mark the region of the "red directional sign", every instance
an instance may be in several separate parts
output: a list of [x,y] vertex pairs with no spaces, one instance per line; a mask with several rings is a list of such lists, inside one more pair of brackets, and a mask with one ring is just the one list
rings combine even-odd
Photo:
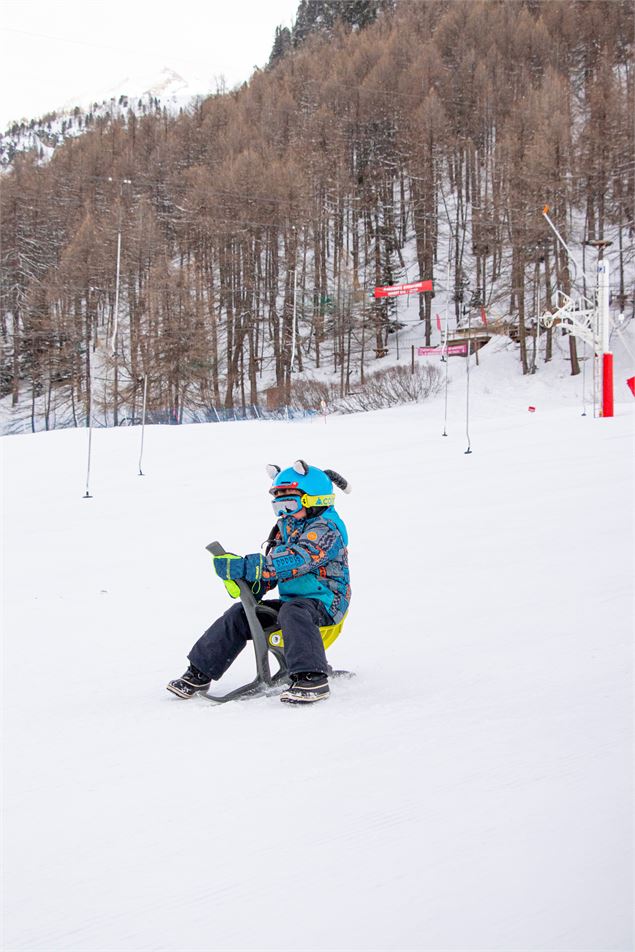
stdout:
[[467,343],[450,345],[446,348],[440,346],[434,347],[419,347],[417,351],[418,356],[440,356],[446,353],[450,356],[465,356],[467,353]]
[[384,286],[377,286],[374,290],[374,298],[392,297],[414,293],[419,293],[428,292],[433,290],[433,284],[432,280],[423,280],[417,282]]

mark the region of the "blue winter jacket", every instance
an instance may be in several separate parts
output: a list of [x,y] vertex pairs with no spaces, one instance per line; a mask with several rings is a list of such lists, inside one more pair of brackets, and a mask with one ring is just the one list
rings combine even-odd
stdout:
[[281,601],[300,597],[317,599],[322,602],[334,623],[338,623],[347,612],[351,597],[350,579],[347,548],[348,534],[345,525],[333,507],[329,507],[318,516],[299,520],[290,516],[278,520],[276,533],[265,559],[263,581],[268,590],[277,584]]

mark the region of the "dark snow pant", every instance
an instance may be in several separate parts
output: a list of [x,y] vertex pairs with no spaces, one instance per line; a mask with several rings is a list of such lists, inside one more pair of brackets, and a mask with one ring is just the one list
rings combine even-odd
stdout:
[[[283,633],[285,658],[290,673],[315,672],[327,674],[328,666],[319,627],[334,624],[320,600],[306,598],[295,598],[289,601],[267,600],[262,603],[278,610],[278,623]],[[188,658],[192,665],[213,680],[219,680],[251,638],[246,616],[242,604],[236,603],[213,623],[191,649]]]

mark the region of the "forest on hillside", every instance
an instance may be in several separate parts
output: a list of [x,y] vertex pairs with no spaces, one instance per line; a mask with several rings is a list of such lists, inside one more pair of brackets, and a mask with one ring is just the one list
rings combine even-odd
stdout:
[[[494,308],[515,326],[521,372],[530,372],[528,325],[553,304],[555,288],[572,289],[567,259],[541,215],[544,203],[565,241],[574,227],[589,240],[610,235],[617,255],[613,275],[617,307],[632,307],[635,215],[633,12],[630,0],[403,0],[355,2],[356,20],[339,15],[333,2],[322,5],[329,15],[306,17],[320,8],[319,0],[301,0],[294,36],[277,31],[270,63],[240,88],[208,97],[189,112],[99,119],[81,136],[65,141],[46,164],[34,153],[18,155],[0,181],[1,329],[0,394],[8,405],[42,407],[45,418],[63,406],[77,426],[98,415],[114,424],[138,416],[145,386],[148,407],[180,419],[185,408],[262,406],[265,388],[276,388],[280,402],[291,402],[304,372],[320,372],[344,395],[382,365],[396,323],[392,302],[372,297],[373,287],[425,276],[444,286],[447,274],[457,321],[467,306]],[[423,341],[433,336],[433,291],[418,297]],[[578,370],[574,337],[570,339],[572,373]]]

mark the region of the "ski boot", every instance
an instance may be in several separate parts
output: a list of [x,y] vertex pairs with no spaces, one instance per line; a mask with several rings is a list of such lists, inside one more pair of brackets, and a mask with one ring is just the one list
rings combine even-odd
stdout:
[[168,691],[183,699],[188,699],[192,697],[197,693],[206,692],[210,685],[211,679],[197,669],[190,665],[182,677],[170,681],[166,687]]
[[330,694],[328,679],[325,674],[316,672],[292,674],[292,685],[280,697],[281,702],[296,704],[305,704],[327,699]]

